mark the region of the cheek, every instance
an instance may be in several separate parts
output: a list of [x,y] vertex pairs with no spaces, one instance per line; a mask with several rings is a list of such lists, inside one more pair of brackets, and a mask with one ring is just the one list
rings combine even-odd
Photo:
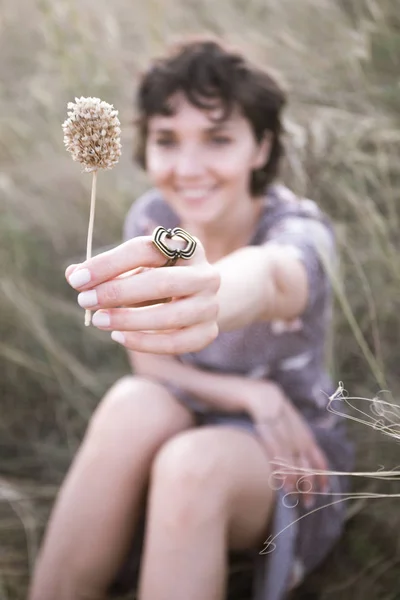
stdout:
[[216,158],[213,162],[211,167],[221,180],[232,185],[241,185],[246,184],[251,174],[252,168],[248,155],[242,152],[238,152]]
[[147,174],[158,184],[161,184],[167,181],[171,176],[173,170],[173,166],[172,161],[167,159],[166,157],[156,150],[149,150],[146,155]]

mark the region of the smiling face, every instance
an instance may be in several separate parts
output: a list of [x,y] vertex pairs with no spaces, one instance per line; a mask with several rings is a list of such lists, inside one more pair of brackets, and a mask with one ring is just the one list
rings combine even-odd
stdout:
[[254,202],[250,192],[250,182],[251,172],[265,164],[268,159],[270,143],[267,137],[261,144],[257,143],[249,122],[238,110],[232,112],[231,116],[223,122],[214,120],[221,114],[220,109],[202,110],[189,103],[181,93],[173,98],[174,114],[170,116],[158,115],[152,116],[148,122],[148,134],[146,144],[146,163],[148,173],[166,201],[185,223],[195,222],[202,225],[222,223],[225,216],[234,211],[241,213]]

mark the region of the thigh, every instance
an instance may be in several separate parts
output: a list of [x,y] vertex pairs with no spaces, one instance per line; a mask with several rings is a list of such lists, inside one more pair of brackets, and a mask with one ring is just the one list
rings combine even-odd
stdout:
[[[159,495],[168,498],[168,490],[173,491],[171,505],[167,502],[166,510],[178,511],[177,522],[179,522],[179,505],[183,505],[182,514],[196,516],[196,512],[211,508],[209,503],[214,503],[226,524],[229,548],[233,550],[249,549],[262,544],[272,510],[275,494],[269,482],[271,471],[268,458],[261,444],[253,433],[243,428],[213,425],[209,425],[181,433],[163,445],[156,457],[152,474],[152,485],[158,487]],[[184,508],[190,506],[190,511]]]

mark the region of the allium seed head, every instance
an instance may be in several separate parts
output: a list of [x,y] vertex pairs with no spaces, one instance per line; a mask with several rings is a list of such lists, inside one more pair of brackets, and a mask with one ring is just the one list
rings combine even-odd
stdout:
[[75,103],[69,102],[67,106],[69,118],[63,123],[64,141],[66,148],[72,155],[73,160],[82,163],[85,172],[89,172],[99,169],[111,169],[117,163],[121,153],[120,136],[121,132],[118,111],[111,105],[97,98],[87,97],[75,98]]

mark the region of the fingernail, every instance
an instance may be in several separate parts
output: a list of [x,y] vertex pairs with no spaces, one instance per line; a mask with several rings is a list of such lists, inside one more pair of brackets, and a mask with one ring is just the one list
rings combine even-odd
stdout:
[[113,331],[111,334],[111,338],[115,341],[121,344],[124,344],[125,342],[125,337],[123,333],[119,331]]
[[77,299],[80,306],[84,308],[89,308],[97,305],[98,304],[97,293],[95,290],[90,290],[81,293],[78,295],[78,299]]
[[109,313],[105,312],[97,312],[93,315],[92,319],[92,323],[94,326],[101,327],[109,327],[110,325],[110,318]]
[[78,270],[79,266],[79,264],[71,264],[66,268],[65,273],[66,278],[69,280],[69,276],[73,271]]
[[73,272],[68,278],[69,283],[73,287],[78,288],[86,284],[90,281],[91,277],[90,271],[87,269],[77,269],[79,270]]

